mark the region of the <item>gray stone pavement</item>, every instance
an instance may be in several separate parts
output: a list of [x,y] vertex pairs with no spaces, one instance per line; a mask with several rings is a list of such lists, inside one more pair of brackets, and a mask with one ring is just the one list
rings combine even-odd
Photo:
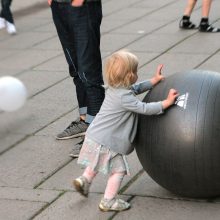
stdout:
[[[131,202],[132,208],[128,211],[120,213],[103,213],[98,210],[98,204],[103,194],[106,182],[103,176],[99,175],[92,186],[90,195],[88,199],[81,198],[74,190],[71,185],[71,181],[83,171],[76,163],[76,159],[71,159],[68,155],[77,139],[62,141],[55,140],[54,136],[68,125],[71,120],[77,117],[77,106],[75,93],[72,81],[68,74],[68,70],[58,38],[51,17],[51,12],[44,0],[32,1],[24,0],[20,1],[14,0],[13,7],[18,34],[10,37],[4,30],[0,30],[0,76],[11,75],[16,77],[23,81],[28,90],[28,100],[23,108],[13,113],[0,112],[0,220],[42,220],[50,219],[54,220],[85,219],[126,219],[177,220],[207,220],[220,220],[220,202],[219,198],[209,200],[182,198],[167,191],[154,182],[143,170],[134,151],[129,157],[132,175],[125,178],[120,192],[122,197]],[[140,67],[139,72],[140,80],[150,77],[160,63],[164,64],[164,74],[167,76],[179,71],[196,68],[205,69],[220,72],[220,34],[212,34],[200,33],[196,30],[186,31],[179,30],[178,24],[186,2],[181,0],[159,0],[155,1],[137,0],[103,0],[103,15],[101,49],[104,62],[107,55],[118,49],[127,48],[137,54],[140,60]],[[214,0],[210,16],[210,21],[220,28],[219,16],[220,6],[219,1]],[[191,18],[198,23],[201,15],[201,0]]]

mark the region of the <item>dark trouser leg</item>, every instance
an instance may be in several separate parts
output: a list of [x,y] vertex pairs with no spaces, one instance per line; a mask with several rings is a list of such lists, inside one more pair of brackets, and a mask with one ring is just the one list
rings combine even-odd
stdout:
[[85,114],[86,114],[87,110],[87,97],[85,88],[84,84],[80,78],[78,74],[78,63],[76,54],[75,43],[73,37],[73,29],[68,15],[70,14],[71,6],[67,3],[62,3],[52,2],[51,8],[53,17],[54,24],[55,24],[60,41],[69,67],[69,72],[71,76],[76,87],[76,91],[79,108],[79,111],[80,115]]
[[11,12],[10,7],[12,0],[1,0],[2,10],[0,16],[1,17],[5,19],[7,21],[11,23],[14,23],[13,17]]
[[100,2],[91,2],[87,3],[80,7],[72,7],[72,11],[71,15],[74,32],[74,40],[77,57],[78,65],[78,72],[80,77],[84,83],[86,89],[87,99],[87,115],[86,120],[89,124],[98,112],[102,104],[104,97],[104,93],[102,73],[102,66],[100,50],[100,28],[102,17],[102,8]]

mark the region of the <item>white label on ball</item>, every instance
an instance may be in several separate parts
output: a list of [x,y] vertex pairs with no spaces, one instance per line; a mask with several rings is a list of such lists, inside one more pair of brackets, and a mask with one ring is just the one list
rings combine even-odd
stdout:
[[180,107],[184,108],[185,109],[186,109],[189,93],[188,92],[178,97],[175,103],[177,105]]

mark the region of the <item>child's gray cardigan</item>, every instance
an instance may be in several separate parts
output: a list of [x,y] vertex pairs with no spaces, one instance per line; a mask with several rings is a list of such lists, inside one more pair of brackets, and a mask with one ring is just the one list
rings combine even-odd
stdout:
[[135,137],[137,129],[138,118],[138,114],[153,115],[162,113],[163,111],[161,102],[145,103],[141,102],[136,96],[136,95],[144,92],[152,88],[152,85],[150,81],[143,81],[143,82],[132,85],[130,89],[122,88],[114,88],[110,87],[107,89],[105,98],[100,110],[86,132],[86,136],[96,142],[103,146],[108,148],[117,153],[125,155],[131,153],[133,150],[132,143]]

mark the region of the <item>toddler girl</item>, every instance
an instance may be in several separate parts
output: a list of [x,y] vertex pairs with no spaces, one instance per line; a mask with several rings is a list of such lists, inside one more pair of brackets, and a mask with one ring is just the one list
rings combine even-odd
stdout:
[[131,207],[128,202],[116,198],[119,188],[124,176],[129,174],[129,170],[126,155],[133,151],[132,143],[135,137],[137,126],[138,114],[153,115],[162,113],[162,111],[172,105],[178,95],[177,91],[173,89],[170,90],[167,98],[163,101],[148,103],[141,102],[136,95],[151,89],[155,85],[165,78],[161,73],[162,65],[159,65],[153,78],[149,80],[138,83],[136,83],[138,78],[137,74],[138,60],[136,56],[130,52],[122,50],[112,54],[108,59],[105,68],[106,79],[109,87],[107,90],[104,101],[99,112],[87,130],[84,142],[78,159],[78,163],[86,167],[82,176],[76,178],[73,182],[76,190],[84,196],[88,197],[89,188],[92,181],[98,172],[109,174],[108,180],[104,195],[99,205],[100,210],[105,211],[122,211]]

